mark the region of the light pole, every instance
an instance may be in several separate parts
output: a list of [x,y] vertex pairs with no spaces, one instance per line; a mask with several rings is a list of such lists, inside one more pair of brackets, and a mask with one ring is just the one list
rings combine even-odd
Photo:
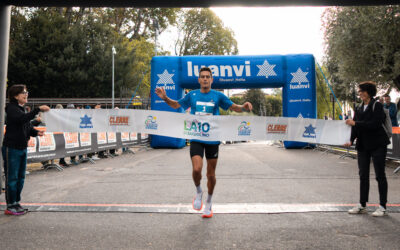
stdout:
[[114,56],[116,53],[115,47],[113,45],[112,48],[112,107],[114,110]]
[[[6,96],[6,90],[7,74],[8,66],[9,36],[10,32],[11,12],[11,5],[0,5],[0,64],[0,144],[3,140],[4,130],[4,124]],[[2,191],[3,185],[2,179],[3,173],[2,174],[3,164],[3,159],[4,158],[0,157],[0,196]]]
[[332,120],[335,120],[335,101],[334,97],[332,93],[330,93],[330,99],[332,103],[332,113],[333,115]]

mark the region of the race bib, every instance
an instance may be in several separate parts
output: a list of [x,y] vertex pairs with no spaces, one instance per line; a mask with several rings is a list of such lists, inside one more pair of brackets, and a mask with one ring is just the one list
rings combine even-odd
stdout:
[[211,115],[213,114],[214,106],[215,108],[215,103],[209,102],[205,102],[197,101],[196,104],[196,109],[195,114],[198,115]]

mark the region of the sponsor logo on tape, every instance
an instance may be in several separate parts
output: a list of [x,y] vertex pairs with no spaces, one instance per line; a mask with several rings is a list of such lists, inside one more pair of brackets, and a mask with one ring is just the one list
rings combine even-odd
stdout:
[[129,116],[110,116],[109,119],[109,125],[112,126],[129,126]]
[[250,122],[242,121],[238,128],[238,136],[250,136],[251,134]]
[[145,128],[148,129],[153,130],[157,130],[158,126],[157,121],[155,116],[150,116],[152,115],[148,116],[147,117],[145,121]]
[[309,126],[305,127],[305,131],[303,133],[303,137],[306,138],[316,138],[316,131],[315,133],[316,127],[313,127],[311,123]]
[[201,137],[209,137],[210,125],[209,123],[205,122],[203,123],[195,119],[193,120],[185,120],[184,123],[184,134],[187,135]]
[[92,117],[90,117],[86,114],[82,117],[79,118],[81,119],[80,126],[78,127],[83,128],[93,128],[92,120],[91,122]]
[[286,134],[287,132],[287,124],[268,124],[267,127],[267,133],[270,134]]

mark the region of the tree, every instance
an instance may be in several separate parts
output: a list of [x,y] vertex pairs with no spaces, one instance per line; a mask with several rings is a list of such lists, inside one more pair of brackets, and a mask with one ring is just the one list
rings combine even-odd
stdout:
[[345,90],[347,91],[338,92],[343,99],[351,100],[353,92],[349,91],[355,83],[367,80],[372,80],[377,82],[380,88],[388,90],[392,86],[400,90],[400,6],[390,5],[392,6],[350,7],[335,7],[327,8],[322,17],[323,21],[326,50],[326,64],[333,80],[336,86],[335,90]]
[[150,63],[151,59],[154,55],[154,45],[143,38],[136,40],[129,41],[127,38],[123,38],[122,46],[119,49],[117,48],[115,77],[116,81],[115,84],[119,90],[115,93],[122,97],[130,97],[135,89],[140,85],[135,95],[138,95],[142,97],[148,97],[150,90]]
[[[103,23],[107,24],[111,24],[116,32],[132,40],[136,40],[141,38],[148,39],[154,36],[157,27],[159,33],[161,33],[170,26],[176,24],[177,17],[181,10],[174,8],[108,8],[106,9],[95,9],[94,11],[103,19]],[[157,22],[158,27],[155,26]]]
[[114,45],[118,51],[115,57],[115,88],[116,96],[130,95],[131,89],[135,88],[143,78],[143,83],[138,91],[138,95],[147,96],[149,92],[150,66],[150,60],[154,53],[154,44],[143,38],[132,40],[115,32],[113,25],[103,23],[96,12],[75,11],[62,8],[53,8],[25,9],[13,8],[11,26],[9,72],[10,84],[21,83],[27,84],[33,97],[111,97],[111,64],[112,58],[111,49]]
[[[40,96],[40,93],[47,92],[51,93],[65,89],[65,84],[60,84],[59,88],[52,87],[52,82],[56,82],[62,77],[55,77],[54,74],[58,71],[62,71],[64,58],[63,49],[67,47],[65,35],[68,31],[68,24],[60,15],[54,12],[47,12],[43,8],[33,12],[29,10],[23,14],[18,9],[13,8],[11,23],[9,60],[9,69],[8,73],[10,84],[20,83],[29,85],[28,87],[33,96]],[[54,79],[51,83],[46,80],[50,78]],[[48,67],[49,64],[53,64],[53,67]]]
[[[9,84],[21,83],[27,84],[33,97],[111,97],[112,56],[111,47],[115,47],[117,51],[115,58],[115,95],[122,97],[131,96],[136,88],[136,95],[148,96],[150,88],[150,61],[154,53],[154,42],[152,41],[156,28],[153,24],[158,23],[158,31],[161,32],[170,26],[176,24],[176,19],[181,10],[161,8],[144,9],[80,8],[12,8],[9,62]],[[197,38],[197,46],[190,42],[189,50],[195,47],[202,53],[221,54],[237,53],[237,47],[232,31],[224,27],[220,19],[209,10],[187,13],[193,13],[195,19],[186,19],[186,23],[197,20],[204,21],[206,26],[204,41]],[[166,53],[160,50],[161,55]]]
[[282,116],[282,96],[280,95],[269,95],[265,97],[266,101],[266,116]]
[[252,103],[253,109],[253,113],[256,115],[266,115],[265,110],[266,112],[266,100],[264,92],[260,89],[248,89],[243,97],[244,102],[248,102]]
[[[317,95],[317,118],[319,119],[323,119],[325,115],[327,115],[331,116],[333,112],[332,111],[333,106],[330,98],[331,92],[319,68],[316,68],[316,73]],[[341,112],[339,107],[337,103],[335,103],[335,119],[338,119]],[[320,67],[323,71],[325,76],[329,78],[328,72],[324,66]],[[335,94],[337,98],[338,96],[338,91],[335,91]]]
[[178,23],[179,36],[175,45],[175,54],[180,56],[183,55],[233,55],[238,53],[237,42],[234,37],[234,33],[231,29],[224,26],[221,20],[212,10],[203,8],[201,9],[191,9],[183,12]]
[[242,97],[237,96],[234,96],[230,97],[230,100],[236,104],[239,104],[240,105],[244,103],[244,101]]

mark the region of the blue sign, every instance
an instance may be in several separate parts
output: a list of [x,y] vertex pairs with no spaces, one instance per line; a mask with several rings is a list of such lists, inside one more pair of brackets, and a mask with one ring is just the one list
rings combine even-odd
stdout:
[[212,70],[214,81],[212,87],[216,89],[222,88],[226,89],[239,88],[244,85],[249,88],[259,88],[265,86],[266,83],[271,87],[282,87],[284,83],[283,74],[284,60],[284,56],[255,56],[251,57],[241,56],[233,56],[229,57],[225,56],[205,56],[201,57],[197,56],[188,56],[182,58],[180,66],[182,69],[181,82],[181,86],[185,88],[198,88],[198,80],[199,70],[203,67],[208,67]]
[[[213,78],[212,89],[231,89],[238,88],[242,89],[255,88],[282,88],[283,116],[288,117],[316,118],[316,95],[315,72],[315,64],[313,55],[309,54],[299,54],[297,55],[268,55],[246,56],[185,56],[181,57],[173,56],[166,56],[154,57],[152,61],[151,84],[151,106],[152,110],[158,110],[180,112],[185,112],[182,108],[176,110],[171,108],[155,94],[155,87],[163,87],[170,98],[177,100],[183,97],[184,89],[195,89],[199,88],[198,78],[199,70],[203,67],[208,67],[212,70]],[[159,136],[152,136],[151,147],[183,147],[185,144],[183,139],[179,139]],[[306,144],[297,142],[285,142],[285,148],[291,148],[302,147]],[[242,130],[241,134],[250,133],[250,130]]]

